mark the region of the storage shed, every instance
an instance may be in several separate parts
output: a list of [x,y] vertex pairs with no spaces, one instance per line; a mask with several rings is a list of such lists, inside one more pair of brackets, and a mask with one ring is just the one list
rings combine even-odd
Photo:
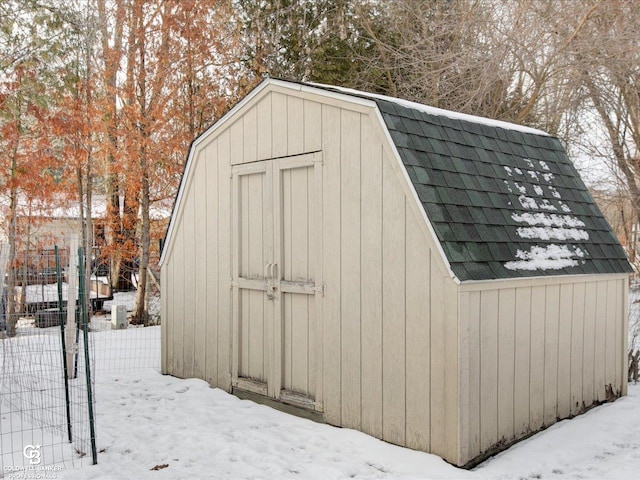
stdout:
[[192,144],[162,254],[162,371],[169,375],[201,378],[227,391],[290,405],[309,412],[331,424],[357,429],[392,443],[438,454],[453,464],[467,465],[551,424],[626,393],[627,290],[630,267],[625,254],[556,137],[529,128],[446,111],[400,100],[335,87],[267,79]]

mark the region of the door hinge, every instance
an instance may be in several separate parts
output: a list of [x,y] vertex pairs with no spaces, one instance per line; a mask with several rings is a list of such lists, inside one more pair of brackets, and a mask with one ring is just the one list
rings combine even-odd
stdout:
[[325,295],[326,291],[326,285],[327,284],[323,283],[322,284],[313,288],[314,291],[321,294],[323,296]]

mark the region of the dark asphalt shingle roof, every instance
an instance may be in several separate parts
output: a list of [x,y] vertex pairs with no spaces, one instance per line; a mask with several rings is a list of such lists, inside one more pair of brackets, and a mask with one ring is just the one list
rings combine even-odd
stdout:
[[313,87],[369,99],[375,101],[397,150],[454,273],[460,281],[579,274],[627,273],[632,271],[626,255],[558,139],[535,130],[476,117],[467,117],[396,99],[328,86],[309,84]]
[[[374,98],[423,206],[455,274],[462,281],[566,274],[631,273],[631,268],[621,247],[558,140],[553,137],[436,115],[378,98]],[[551,262],[540,261],[541,256]]]

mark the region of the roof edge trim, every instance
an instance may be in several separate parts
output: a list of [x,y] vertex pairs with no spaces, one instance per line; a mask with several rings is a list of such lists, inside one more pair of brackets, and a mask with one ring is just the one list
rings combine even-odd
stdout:
[[414,185],[409,176],[406,168],[402,160],[380,111],[376,103],[375,112],[389,144],[391,148],[396,161],[411,192],[413,199],[418,205],[423,219],[433,239],[437,249],[451,279],[457,284],[461,283],[453,271],[435,231],[433,226],[426,213],[425,209],[420,200]]
[[192,165],[195,150],[202,141],[212,133],[222,127],[232,116],[252,99],[256,96],[270,83],[270,78],[259,84],[224,115],[210,127],[193,140],[189,148],[187,159],[180,183],[169,225],[167,231],[163,247],[158,265],[160,268],[163,264],[172,238],[176,215],[182,202],[186,180],[189,176]]
[[546,284],[553,283],[558,284],[571,283],[585,281],[589,278],[594,278],[593,282],[625,278],[630,276],[632,273],[595,273],[591,274],[580,273],[576,274],[552,275],[544,275],[524,277],[517,277],[501,278],[478,280],[467,280],[459,283],[461,291],[473,291],[484,287],[489,286],[493,289],[503,288],[501,284],[509,284],[508,288],[514,288],[513,282],[525,284],[533,282],[540,282]]

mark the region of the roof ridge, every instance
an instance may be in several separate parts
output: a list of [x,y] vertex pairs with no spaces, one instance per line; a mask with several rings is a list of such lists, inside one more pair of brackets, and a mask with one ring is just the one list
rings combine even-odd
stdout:
[[522,133],[545,136],[550,136],[548,133],[541,130],[526,126],[500,120],[497,120],[485,117],[462,113],[431,106],[394,97],[362,91],[354,89],[311,82],[292,82],[328,90],[369,99],[386,101],[407,108],[419,111],[436,116],[443,116],[452,119],[460,120],[484,125],[492,127],[518,131]]

